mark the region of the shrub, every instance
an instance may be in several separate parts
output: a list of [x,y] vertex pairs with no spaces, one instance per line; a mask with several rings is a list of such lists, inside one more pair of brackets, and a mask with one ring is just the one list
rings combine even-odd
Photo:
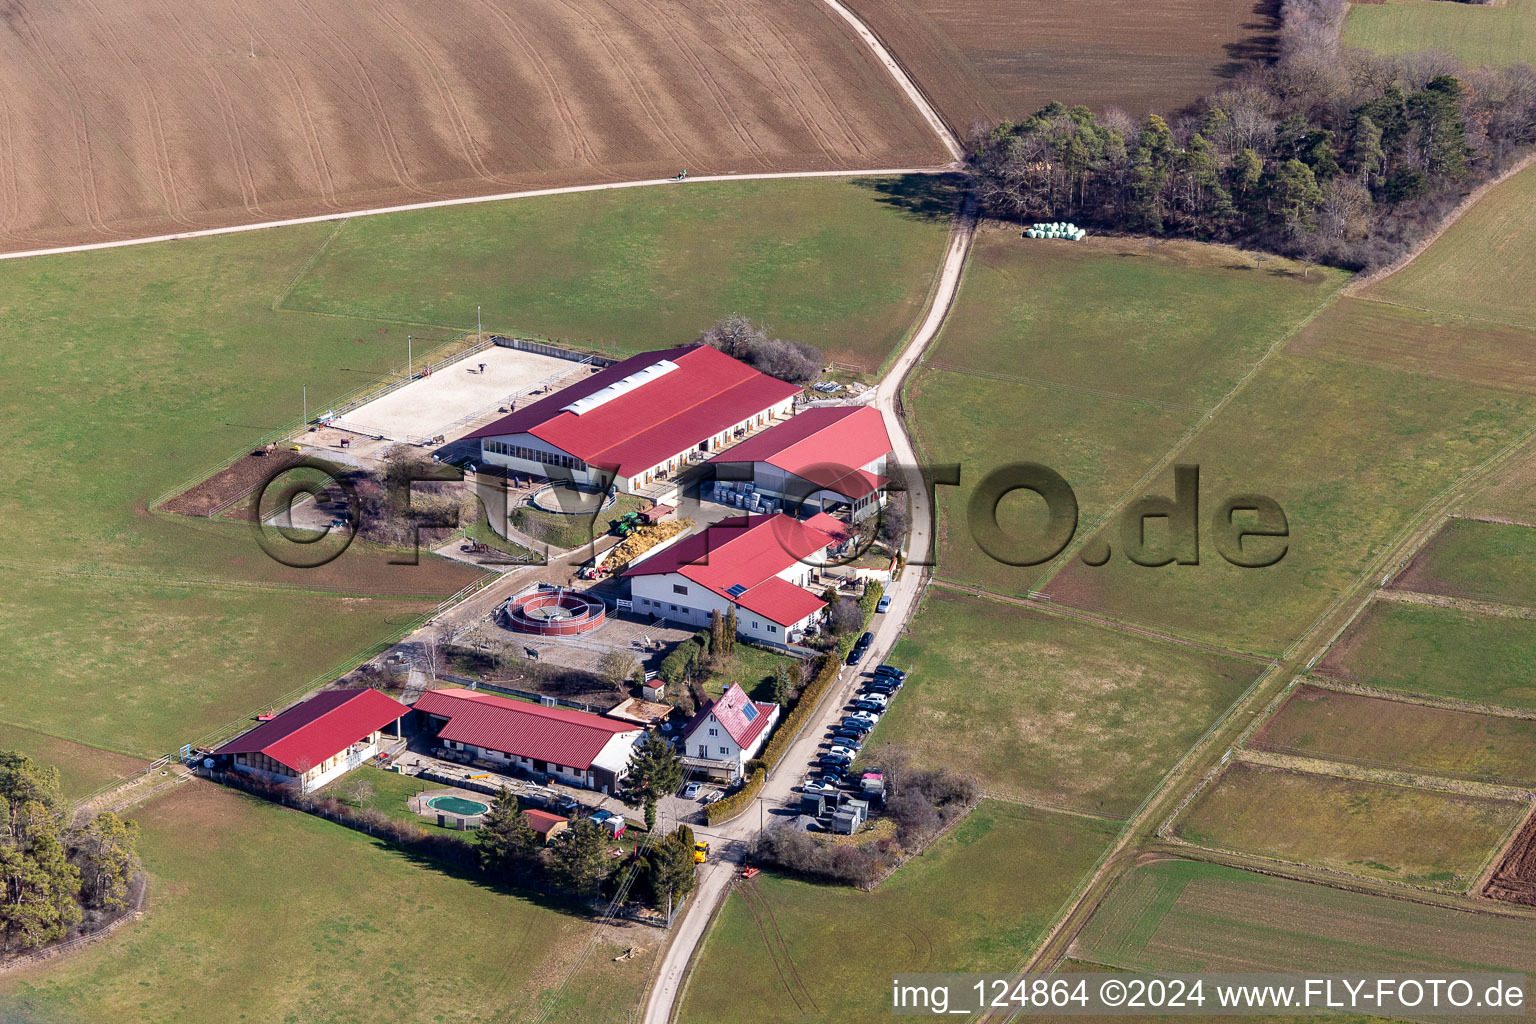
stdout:
[[805,687],[793,708],[782,718],[775,732],[761,755],[762,762],[771,769],[781,760],[793,738],[803,726],[823,696],[838,677],[841,662],[838,658],[824,655],[813,680]]
[[766,780],[766,773],[760,768],[753,773],[739,790],[709,805],[706,810],[706,819],[709,825],[715,825],[731,819],[746,809],[760,792]]

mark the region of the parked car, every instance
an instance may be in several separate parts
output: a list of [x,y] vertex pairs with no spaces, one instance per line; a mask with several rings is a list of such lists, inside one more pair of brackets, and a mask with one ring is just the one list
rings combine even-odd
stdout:
[[694,781],[690,781],[683,786],[680,792],[681,797],[688,800],[695,799],[699,794],[702,788],[701,783]]
[[830,755],[848,757],[850,760],[857,755],[857,751],[852,748],[835,744],[826,752]]
[[846,729],[839,727],[830,737],[833,744],[837,746],[842,746],[856,751],[861,748],[863,741],[863,734],[851,729]]
[[876,693],[888,696],[899,690],[899,685],[895,681],[888,678],[879,678],[867,684],[863,688],[865,693]]
[[866,718],[857,717],[850,715],[842,719],[839,727],[845,729],[855,732],[861,736],[868,732],[873,726],[873,721]]
[[846,663],[851,666],[856,664],[868,650],[873,640],[873,633],[866,631],[857,640],[850,651]]
[[861,698],[852,703],[851,707],[859,711],[874,713],[883,712],[886,707],[886,703],[870,698]]
[[876,677],[887,677],[895,679],[898,684],[904,684],[908,673],[887,664],[883,664],[876,667],[874,673]]
[[868,727],[871,728],[879,721],[879,714],[866,709],[859,709],[850,713],[847,717],[859,721],[867,723]]
[[837,786],[831,782],[825,781],[821,778],[812,776],[808,778],[802,786],[802,790],[807,793],[818,793],[823,794],[837,791]]
[[884,593],[877,603],[876,610],[877,613],[884,613],[888,611],[892,603],[892,595]]
[[819,778],[837,788],[846,782],[847,769],[842,766],[828,764],[815,766],[820,773]]

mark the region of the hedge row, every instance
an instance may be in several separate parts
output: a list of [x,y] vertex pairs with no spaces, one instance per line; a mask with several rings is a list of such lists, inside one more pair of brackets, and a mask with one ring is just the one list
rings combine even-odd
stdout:
[[706,817],[708,824],[715,825],[733,818],[747,808],[764,786],[766,779],[766,773],[762,768],[758,768],[738,791],[711,804],[706,809]]
[[793,708],[777,726],[776,730],[760,757],[766,767],[772,769],[783,757],[795,736],[814,712],[822,697],[837,680],[842,659],[825,654],[814,678],[802,691]]

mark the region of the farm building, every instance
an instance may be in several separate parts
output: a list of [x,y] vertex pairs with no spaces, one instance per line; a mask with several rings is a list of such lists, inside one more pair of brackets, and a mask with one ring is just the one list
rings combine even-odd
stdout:
[[569,827],[569,820],[563,816],[536,809],[528,809],[521,812],[539,837],[542,844],[547,845]]
[[758,754],[779,717],[780,705],[772,703],[751,701],[739,684],[733,684],[720,698],[706,703],[683,730],[684,766],[732,780],[744,774],[746,762]]
[[623,574],[630,582],[632,611],[694,626],[708,625],[712,612],[737,608],[737,632],[751,639],[780,644],[796,643],[825,616],[825,601],[807,588],[815,565],[825,563],[831,551],[850,539],[846,526],[830,516],[820,513],[803,522],[785,514],[728,518],[636,564]]
[[644,732],[639,725],[570,709],[539,705],[470,690],[449,688],[426,691],[414,705],[420,727],[448,750],[494,764],[546,774],[561,782],[609,793],[617,792],[633,747]]
[[468,436],[481,442],[481,464],[503,467],[513,472],[635,493],[655,481],[669,479],[689,463],[793,413],[793,398],[801,390],[795,385],[770,377],[708,346],[697,345],[644,353],[627,359],[505,417]]
[[743,493],[750,484],[752,492],[787,502],[792,509],[803,502],[811,508],[826,511],[845,506],[855,522],[875,513],[883,502],[892,445],[879,410],[869,406],[813,408],[759,433],[709,461],[715,469],[719,497],[729,499],[725,491]]
[[227,757],[232,769],[280,785],[297,782],[304,793],[320,787],[367,761],[379,752],[382,731],[393,724],[393,736],[400,736],[398,722],[410,708],[372,689],[328,690],[283,712],[212,752],[215,757]]

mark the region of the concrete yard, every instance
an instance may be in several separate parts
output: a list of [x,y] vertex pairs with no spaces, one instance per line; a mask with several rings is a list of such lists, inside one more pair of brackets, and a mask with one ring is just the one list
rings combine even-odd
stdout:
[[335,425],[346,432],[385,437],[394,441],[420,440],[455,433],[455,428],[495,413],[502,404],[534,398],[531,392],[545,387],[562,388],[591,374],[593,367],[568,360],[497,346],[475,353],[397,389],[340,417]]

